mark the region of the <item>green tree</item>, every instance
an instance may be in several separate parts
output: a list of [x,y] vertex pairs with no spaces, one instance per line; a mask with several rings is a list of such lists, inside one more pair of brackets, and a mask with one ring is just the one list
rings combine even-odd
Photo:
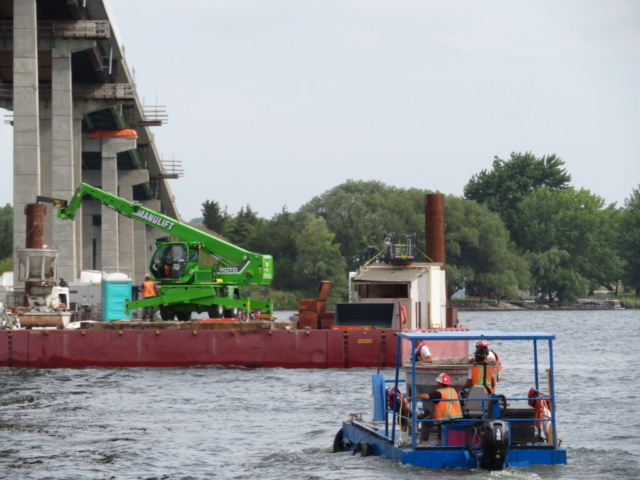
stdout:
[[[304,218],[309,215],[325,218],[329,231],[333,232],[350,271],[354,269],[361,263],[362,252],[369,246],[382,247],[383,233],[394,232],[417,233],[418,251],[425,252],[425,241],[424,196],[428,191],[416,189],[405,190],[387,186],[380,182],[350,180],[315,198],[301,208],[297,218]],[[509,243],[509,237],[500,218],[475,202],[451,196],[445,198],[445,213],[448,292],[450,296],[457,290],[465,286],[479,290],[484,295],[492,295],[500,298],[515,295],[517,286],[527,287],[529,274],[526,262],[515,253]]]
[[229,215],[226,208],[223,211],[217,201],[206,200],[202,205],[201,211],[203,216],[202,218],[202,222],[207,229],[218,233],[224,235],[227,224],[229,220]]
[[483,297],[494,296],[499,299],[516,296],[518,287],[522,289],[529,287],[529,273],[526,261],[517,254],[509,242],[509,235],[497,214],[491,212],[484,206],[472,201],[449,195],[445,199],[445,227],[448,294],[452,295],[457,290],[465,287]]
[[503,160],[494,156],[493,166],[491,171],[484,170],[473,176],[464,188],[464,197],[485,205],[492,211],[499,214],[513,238],[517,242],[517,237],[513,236],[515,223],[519,204],[533,192],[539,188],[545,187],[553,191],[567,189],[572,177],[563,168],[564,162],[554,154],[537,158],[530,152],[522,153],[512,152],[509,160]]
[[361,263],[363,253],[368,246],[381,247],[385,233],[394,232],[420,232],[418,247],[424,249],[424,214],[423,197],[426,191],[415,189],[406,190],[388,186],[381,182],[348,180],[348,181],[322,194],[301,207],[297,215],[299,223],[304,223],[308,215],[324,218],[330,231],[336,235],[336,240],[350,270],[354,269]]
[[9,256],[5,258],[0,260],[0,275],[7,271],[12,271],[13,269],[13,256]]
[[532,277],[532,286],[546,295],[549,302],[553,302],[557,298],[560,302],[573,301],[579,297],[587,294],[589,285],[586,279],[571,269],[570,261],[571,255],[564,250],[560,250],[555,247],[553,247],[547,251],[541,253],[527,252],[525,257],[529,263]]
[[640,185],[638,189],[633,189],[632,193],[629,198],[625,199],[624,207],[619,219],[619,251],[621,256],[626,262],[624,269],[623,278],[625,285],[629,286],[635,289],[637,295],[640,295]]
[[340,301],[347,297],[347,274],[346,263],[340,252],[339,245],[334,243],[335,235],[329,231],[326,221],[322,218],[315,218],[310,215],[305,226],[297,238],[296,244],[298,252],[295,267],[297,285],[301,295],[311,298],[315,297],[320,280],[329,280],[333,282],[331,293],[331,302]]
[[245,209],[243,206],[234,218],[229,222],[227,235],[231,243],[250,251],[262,253],[262,249],[264,238],[263,233],[265,224],[265,220],[257,215],[248,204]]
[[282,211],[276,214],[269,220],[266,223],[264,231],[264,245],[260,252],[272,255],[274,259],[275,273],[272,287],[281,290],[293,291],[296,287],[295,269],[295,265],[297,254],[297,248],[296,243],[298,228],[296,223],[294,213],[288,212],[284,206]]
[[577,280],[576,273],[589,281],[591,289],[599,285],[611,286],[616,284],[622,273],[623,262],[618,255],[616,248],[618,231],[615,224],[616,214],[615,205],[604,208],[604,200],[584,189],[578,191],[573,188],[558,192],[547,188],[540,188],[531,194],[521,202],[515,227],[519,240],[519,246],[525,251],[539,254],[550,251],[554,248],[567,252],[570,256],[563,267],[574,272],[573,278]]
[[0,207],[0,259],[13,255],[13,208],[10,204],[6,204],[4,207]]

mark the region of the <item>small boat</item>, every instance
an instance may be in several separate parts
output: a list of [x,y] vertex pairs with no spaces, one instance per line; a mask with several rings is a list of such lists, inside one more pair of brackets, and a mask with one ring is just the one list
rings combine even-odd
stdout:
[[[554,335],[542,332],[456,331],[437,332],[397,332],[398,352],[402,352],[402,342],[411,342],[411,352],[421,340],[431,345],[436,342],[459,340],[518,341],[532,343],[532,387],[527,394],[512,398],[487,393],[484,386],[475,385],[459,401],[461,413],[458,418],[434,421],[428,410],[433,405],[430,400],[415,399],[416,394],[437,389],[437,382],[417,373],[421,368],[414,358],[404,365],[400,353],[397,356],[395,374],[392,379],[385,379],[383,375],[373,375],[373,417],[370,421],[363,419],[362,413],[352,414],[335,436],[333,452],[351,451],[362,456],[380,456],[407,464],[431,468],[452,468],[498,470],[506,468],[566,464],[566,452],[556,434],[556,401],[554,393],[553,346]],[[439,429],[438,439],[421,442],[421,428],[430,428],[432,433]],[[548,394],[540,392],[539,377],[548,366]],[[538,357],[547,342],[549,357],[547,362]],[[447,379],[454,388],[467,378],[462,377],[454,381]],[[439,402],[456,401],[455,397],[443,398]],[[400,394],[404,389],[408,396]]]
[[625,303],[618,300],[600,299],[578,299],[575,308],[586,309],[607,309],[620,310],[625,309]]

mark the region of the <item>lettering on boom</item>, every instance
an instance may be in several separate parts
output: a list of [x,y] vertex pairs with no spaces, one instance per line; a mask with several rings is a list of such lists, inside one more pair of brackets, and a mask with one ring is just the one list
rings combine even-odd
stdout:
[[238,266],[220,267],[218,270],[218,274],[222,275],[227,274],[239,274],[243,272],[247,267],[249,263],[250,262],[248,262],[243,265]]
[[240,273],[241,269],[238,267],[220,267],[218,271],[219,274],[233,274]]
[[171,230],[176,223],[168,220],[140,209],[139,209],[133,213],[133,216],[137,217],[150,223],[155,225],[159,228],[167,230]]

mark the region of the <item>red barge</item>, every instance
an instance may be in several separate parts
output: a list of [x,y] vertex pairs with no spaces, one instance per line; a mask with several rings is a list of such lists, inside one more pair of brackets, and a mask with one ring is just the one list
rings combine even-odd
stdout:
[[[189,324],[173,322],[150,323],[124,322],[112,322],[109,329],[82,328],[75,330],[57,330],[41,329],[0,331],[0,366],[13,367],[57,368],[80,367],[188,367],[206,365],[233,366],[241,367],[322,368],[389,367],[395,366],[397,349],[394,334],[397,330],[375,329],[332,330],[264,329],[257,325],[244,324],[246,328],[239,329],[220,324],[221,329],[200,328],[203,324]],[[451,356],[461,357],[467,354],[466,344],[452,342],[439,350],[431,349],[435,357]]]
[[[301,300],[298,320],[213,321],[209,322],[186,321],[139,322],[135,321],[81,322],[77,328],[29,328],[0,331],[0,366],[42,368],[100,367],[188,367],[208,365],[253,368],[318,368],[395,367],[397,350],[395,332],[416,330],[438,332],[458,330],[456,309],[447,308],[444,253],[443,195],[426,195],[425,199],[427,242],[427,256],[435,261],[428,263],[415,263],[406,243],[390,241],[386,260],[382,262],[370,261],[349,276],[349,303],[338,304],[334,315],[325,314],[326,297],[315,300]],[[468,354],[468,341],[441,341],[432,347],[432,354],[437,359],[461,358]],[[408,342],[403,348],[402,357],[406,358],[412,353]]]

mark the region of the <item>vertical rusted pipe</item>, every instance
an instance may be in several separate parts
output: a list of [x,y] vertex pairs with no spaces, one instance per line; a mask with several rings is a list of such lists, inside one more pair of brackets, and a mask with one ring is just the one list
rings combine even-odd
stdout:
[[[445,242],[444,215],[444,195],[440,194],[429,194],[424,196],[425,214],[426,251],[430,261],[442,264],[442,270],[446,271]],[[446,318],[445,323],[447,328],[457,327],[458,321],[457,308],[450,306],[449,301],[447,296]]]
[[445,251],[444,218],[444,195],[440,194],[428,194],[424,196],[425,216],[426,252],[430,262],[442,263],[442,269],[446,270]]
[[[44,240],[44,222],[46,211],[46,206],[40,203],[30,204],[25,205],[24,210],[26,217],[26,232],[25,247],[30,248],[39,249],[43,248]],[[24,306],[28,306],[28,301],[27,296],[31,286],[40,285],[36,282],[25,282],[25,289]],[[29,276],[29,272],[25,273]]]
[[44,220],[46,212],[46,206],[40,203],[35,204],[29,204],[25,205],[26,225],[26,248],[42,248],[44,241]]

